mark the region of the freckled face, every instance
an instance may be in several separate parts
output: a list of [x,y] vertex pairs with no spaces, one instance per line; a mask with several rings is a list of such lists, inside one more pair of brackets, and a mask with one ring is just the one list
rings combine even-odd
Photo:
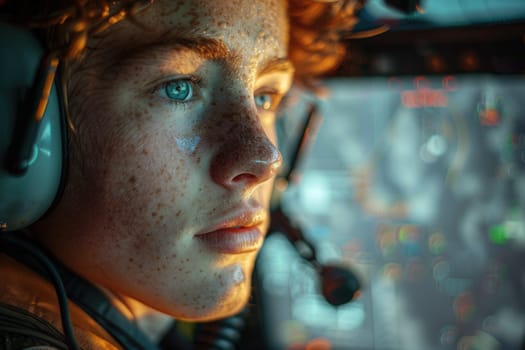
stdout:
[[273,177],[281,162],[274,130],[274,110],[279,99],[289,89],[291,74],[286,63],[288,32],[285,1],[254,0],[244,1],[157,1],[138,16],[145,29],[126,21],[113,26],[99,38],[92,39],[86,57],[73,71],[69,86],[70,108],[77,130],[72,143],[69,179],[61,203],[48,218],[39,224],[42,239],[58,257],[79,274],[118,295],[133,298],[149,306],[179,318],[204,320],[231,314],[244,305],[249,295],[251,275],[256,254],[268,225],[268,207]]

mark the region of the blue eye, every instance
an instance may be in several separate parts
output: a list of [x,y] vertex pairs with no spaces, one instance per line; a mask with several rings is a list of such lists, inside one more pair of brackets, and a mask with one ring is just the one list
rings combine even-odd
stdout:
[[192,81],[185,79],[180,79],[178,80],[174,80],[167,82],[164,86],[164,92],[168,98],[179,102],[190,101],[193,96],[193,85]]
[[257,95],[254,97],[255,105],[258,107],[263,109],[264,110],[271,110],[274,103],[272,94],[259,94],[261,95]]

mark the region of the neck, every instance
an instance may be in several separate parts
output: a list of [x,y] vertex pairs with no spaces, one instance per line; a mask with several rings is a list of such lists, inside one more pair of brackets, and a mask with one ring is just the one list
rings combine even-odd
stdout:
[[158,343],[166,332],[174,322],[173,318],[156,310],[149,307],[133,298],[120,296],[103,289],[104,292],[108,297],[116,308],[129,320],[137,325],[141,331],[145,333],[152,342]]

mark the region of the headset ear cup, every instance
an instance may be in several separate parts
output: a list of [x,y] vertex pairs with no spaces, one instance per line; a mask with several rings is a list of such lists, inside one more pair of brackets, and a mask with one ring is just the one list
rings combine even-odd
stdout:
[[61,105],[55,84],[53,84],[44,116],[39,123],[37,135],[33,145],[28,170],[21,176],[14,175],[7,170],[6,161],[9,146],[16,136],[15,129],[20,117],[20,112],[26,104],[31,103],[23,99],[33,84],[43,52],[40,44],[34,35],[29,31],[0,22],[0,229],[11,231],[26,227],[33,223],[43,216],[53,203],[59,190],[62,177],[64,141],[63,119],[61,115]]

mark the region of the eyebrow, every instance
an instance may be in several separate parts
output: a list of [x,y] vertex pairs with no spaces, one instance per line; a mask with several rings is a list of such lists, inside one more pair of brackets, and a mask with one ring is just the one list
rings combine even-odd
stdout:
[[[134,47],[126,51],[124,56],[124,60],[131,60],[144,57],[150,57],[152,53],[182,49],[192,51],[198,54],[201,58],[211,60],[224,60],[238,55],[234,53],[225,45],[224,41],[212,38],[202,37],[179,37],[172,40],[166,40],[158,41],[144,45]],[[276,72],[280,72],[292,74],[294,71],[293,63],[285,57],[271,59],[264,63],[259,73],[261,75]]]
[[259,75],[269,74],[270,73],[277,72],[281,72],[291,74],[293,74],[295,70],[292,62],[287,58],[277,58],[272,60],[271,60],[264,64],[262,69],[260,70]]
[[197,53],[201,58],[216,60],[224,59],[231,55],[226,45],[222,41],[210,38],[183,38],[168,41],[166,40],[161,40],[141,45],[135,46],[123,52],[120,56],[125,60],[131,60],[139,58],[149,57],[156,52],[163,52],[181,49],[189,50]]
[[230,51],[226,45],[223,41],[211,38],[198,37],[196,38],[179,38],[167,46],[176,47],[182,47],[200,54],[198,55],[205,59],[216,60],[224,59],[232,55]]

